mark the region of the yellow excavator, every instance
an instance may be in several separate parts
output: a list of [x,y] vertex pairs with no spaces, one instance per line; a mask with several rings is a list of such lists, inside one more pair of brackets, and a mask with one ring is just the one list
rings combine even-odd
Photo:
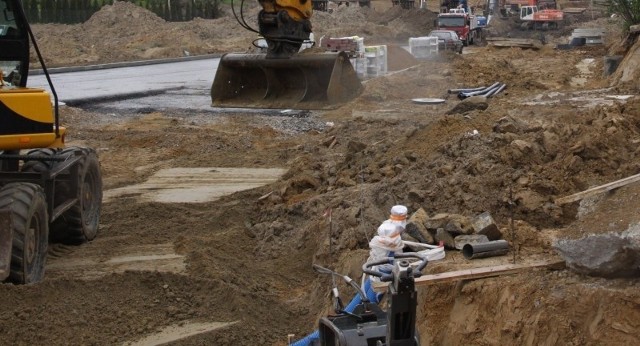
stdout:
[[221,58],[211,90],[212,103],[214,107],[234,108],[319,109],[335,109],[359,95],[362,90],[362,86],[346,52],[317,52],[317,48],[299,51],[303,43],[308,43],[311,32],[312,0],[257,0],[262,8],[258,15],[258,29],[251,28],[244,18],[243,8],[244,0],[242,0],[239,16],[234,9],[234,13],[241,26],[262,36],[267,44],[266,54],[248,54],[232,53],[226,54]]
[[[65,146],[66,129],[59,123],[58,98],[27,20],[20,0],[0,0],[0,281],[6,280],[20,284],[34,283],[43,280],[48,245],[50,240],[77,244],[94,239],[98,231],[102,197],[102,184],[100,166],[96,152],[90,148]],[[51,94],[45,90],[27,87],[31,43],[37,55],[51,90]]]

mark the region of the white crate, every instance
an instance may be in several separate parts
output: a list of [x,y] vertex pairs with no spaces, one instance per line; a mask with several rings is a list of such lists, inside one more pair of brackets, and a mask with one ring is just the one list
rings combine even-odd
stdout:
[[414,57],[419,58],[427,58],[434,55],[438,53],[438,37],[416,37],[414,38],[409,38],[409,51]]
[[383,75],[387,73],[387,45],[379,45],[377,46],[365,46],[364,57],[366,60],[367,67],[366,70],[367,77],[375,77]]
[[351,58],[350,61],[353,66],[358,78],[363,79],[367,77],[367,60],[363,57],[359,57],[361,58]]

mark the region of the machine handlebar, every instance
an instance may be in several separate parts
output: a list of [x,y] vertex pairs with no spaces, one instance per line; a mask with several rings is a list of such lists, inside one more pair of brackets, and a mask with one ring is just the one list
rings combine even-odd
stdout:
[[[411,270],[413,277],[419,277],[422,275],[422,271],[428,263],[427,257],[417,253],[398,253],[393,257],[389,257],[378,260],[368,262],[363,265],[362,269],[364,273],[380,278],[380,281],[385,282],[393,281],[394,276],[393,273],[385,273],[372,269],[372,267],[380,265],[389,264],[393,264],[395,259],[405,259],[412,258],[420,260],[418,264],[415,268]],[[410,264],[404,260],[400,262],[405,266],[407,266]]]

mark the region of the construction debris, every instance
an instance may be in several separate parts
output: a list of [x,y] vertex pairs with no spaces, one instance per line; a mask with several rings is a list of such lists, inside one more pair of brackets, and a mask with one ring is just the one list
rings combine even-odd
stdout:
[[424,209],[420,208],[414,213],[410,216],[407,222],[406,230],[403,234],[403,240],[405,240],[405,234],[417,240],[421,243],[435,244],[435,240],[425,225],[425,222],[429,219],[428,215]]
[[489,212],[484,212],[473,219],[472,224],[474,230],[477,234],[486,236],[490,241],[501,239],[502,235],[497,225],[492,217]]

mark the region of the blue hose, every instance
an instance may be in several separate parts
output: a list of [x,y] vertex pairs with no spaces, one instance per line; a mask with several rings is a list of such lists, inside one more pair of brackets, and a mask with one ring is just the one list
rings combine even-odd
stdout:
[[[363,290],[370,302],[378,304],[379,300],[379,296],[382,294],[378,294],[374,291],[369,278],[364,283]],[[309,346],[314,341],[319,339],[319,330],[314,331],[303,338],[289,345],[292,346]],[[353,312],[356,306],[361,303],[361,297],[357,292],[350,302],[345,308],[344,310],[348,312]]]

